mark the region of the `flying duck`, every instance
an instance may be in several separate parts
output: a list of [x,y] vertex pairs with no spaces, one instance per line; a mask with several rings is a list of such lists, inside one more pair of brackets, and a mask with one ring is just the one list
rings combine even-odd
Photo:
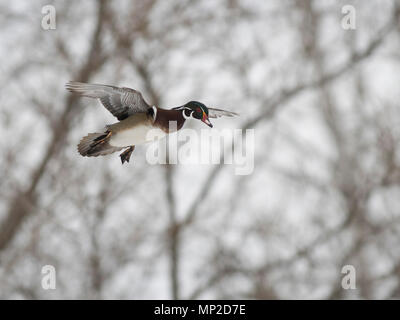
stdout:
[[[98,84],[90,84],[71,81],[66,84],[67,90],[82,96],[98,99],[108,111],[110,111],[119,121],[111,125],[107,125],[104,132],[100,133],[89,133],[87,136],[83,137],[78,145],[78,152],[83,156],[93,157],[107,155],[125,149],[120,155],[122,164],[129,161],[132,153],[136,145],[145,143],[150,141],[147,134],[152,129],[160,130],[161,134],[165,135],[181,129],[187,119],[191,118],[200,120],[210,127],[213,127],[209,119],[224,116],[230,117],[238,115],[237,113],[213,108],[208,108],[202,103],[195,101],[191,101],[181,106],[170,109],[165,109],[154,106],[151,107],[144,99],[142,95],[139,91],[129,88]],[[176,130],[170,130],[169,121],[176,121]]]

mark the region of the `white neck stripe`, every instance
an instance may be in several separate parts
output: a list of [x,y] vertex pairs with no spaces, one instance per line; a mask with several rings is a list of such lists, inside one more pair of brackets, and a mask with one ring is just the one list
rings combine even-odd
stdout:
[[157,120],[156,119],[157,113],[157,108],[154,106],[152,107],[153,111],[153,121]]
[[[192,118],[192,115],[194,111],[188,108],[181,108],[183,109],[182,114],[184,118],[185,119]],[[190,116],[186,116],[185,111],[185,110],[189,110],[191,111]]]

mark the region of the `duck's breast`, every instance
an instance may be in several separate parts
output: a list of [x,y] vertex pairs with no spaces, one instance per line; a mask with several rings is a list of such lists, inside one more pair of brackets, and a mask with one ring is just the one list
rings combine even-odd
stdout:
[[111,146],[120,147],[124,147],[134,145],[141,144],[152,141],[158,138],[165,136],[165,132],[159,128],[155,127],[150,119],[146,115],[138,114],[130,117],[118,123],[108,126],[112,133],[109,143]]

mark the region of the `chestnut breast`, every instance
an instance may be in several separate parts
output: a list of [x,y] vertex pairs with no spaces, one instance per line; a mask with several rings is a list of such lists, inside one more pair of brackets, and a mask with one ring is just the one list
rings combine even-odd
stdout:
[[176,121],[176,127],[176,131],[181,129],[182,128],[185,121],[185,119],[182,114],[182,110],[169,110],[158,108],[157,109],[156,119],[154,122],[154,126],[158,127],[164,131],[164,132],[169,133],[175,131],[175,130],[173,130],[175,125],[171,123],[171,132],[170,129],[170,121]]

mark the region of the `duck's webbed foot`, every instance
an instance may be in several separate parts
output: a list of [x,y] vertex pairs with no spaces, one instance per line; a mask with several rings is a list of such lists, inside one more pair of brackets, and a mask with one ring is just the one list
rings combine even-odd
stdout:
[[130,163],[129,162],[130,158],[133,151],[135,147],[136,146],[130,146],[130,147],[125,150],[125,151],[120,154],[120,156],[122,164],[124,164],[126,162]]

